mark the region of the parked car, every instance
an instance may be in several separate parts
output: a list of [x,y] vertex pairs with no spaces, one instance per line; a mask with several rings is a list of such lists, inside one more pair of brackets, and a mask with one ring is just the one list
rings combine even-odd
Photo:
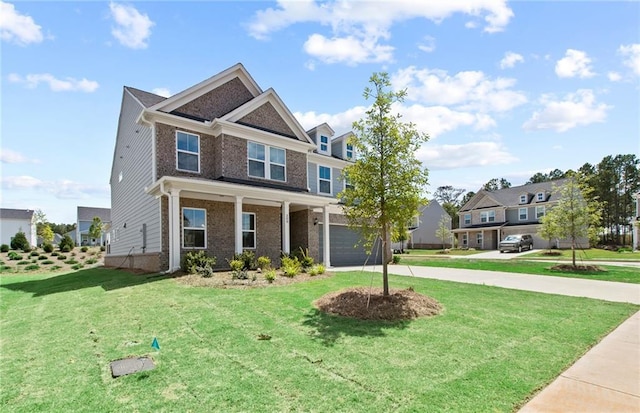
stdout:
[[509,235],[503,240],[499,243],[499,247],[500,253],[507,251],[516,251],[520,252],[525,249],[530,251],[533,247],[533,239],[531,235],[527,234],[518,234],[516,235]]

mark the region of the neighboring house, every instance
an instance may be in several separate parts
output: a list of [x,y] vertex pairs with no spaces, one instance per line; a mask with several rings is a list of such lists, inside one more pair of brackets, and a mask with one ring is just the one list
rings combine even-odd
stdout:
[[636,213],[635,214],[635,218],[632,223],[633,225],[633,230],[632,234],[633,240],[633,250],[640,250],[640,192],[635,195],[635,204],[636,208],[635,209]]
[[330,265],[362,264],[369,256],[362,247],[353,248],[360,235],[349,229],[336,196],[349,183],[342,180],[342,169],[354,159],[353,148],[347,144],[348,133],[334,138],[334,132],[326,122],[306,132],[273,89],[262,90],[241,64],[236,65],[169,98],[129,87],[124,88],[111,173],[112,221],[105,264],[170,272],[179,269],[182,256],[189,251],[204,251],[217,258],[217,268],[227,267],[227,259],[246,250],[254,251],[257,256],[267,255],[278,266],[281,253],[290,253],[302,247],[317,261]]
[[[408,248],[419,249],[433,249],[442,248],[443,244],[441,239],[435,235],[441,220],[444,216],[446,220],[446,227],[451,230],[451,218],[440,204],[434,199],[429,201],[427,205],[420,208],[420,214],[413,219],[409,226],[409,239],[404,243]],[[450,248],[452,245],[452,236],[445,241],[445,248]],[[402,249],[401,243],[393,243],[393,250]]]
[[25,233],[26,238],[29,242],[31,246],[37,245],[37,233],[33,210],[9,209],[2,208],[0,211],[0,244],[5,244],[9,245],[15,234],[21,231]]
[[[60,245],[58,244],[62,241],[63,237],[62,235],[55,233],[53,239],[51,243],[54,245]],[[39,236],[37,237],[38,245],[42,245],[44,242],[43,238]],[[75,236],[75,232],[72,231],[71,234],[73,234],[73,236]]]
[[[110,227],[111,221],[111,209],[107,208],[102,208],[78,206],[77,209],[77,220],[74,240],[77,245],[86,246],[105,245],[107,236]],[[103,230],[101,236],[97,238],[90,237],[89,230],[95,217],[99,217],[101,219],[103,226]]]
[[[540,226],[540,220],[557,201],[560,195],[557,188],[563,184],[565,180],[554,181],[531,184],[492,191],[481,190],[468,201],[459,211],[460,227],[453,231],[458,238],[458,247],[463,248],[471,248],[487,250],[497,250],[498,242],[508,235],[519,234],[531,234],[534,240],[534,248],[545,248],[549,246],[549,240],[542,239],[538,234]],[[571,243],[567,240],[554,240],[554,247],[563,248],[569,248]],[[584,238],[577,241],[579,246],[588,247],[588,240]]]

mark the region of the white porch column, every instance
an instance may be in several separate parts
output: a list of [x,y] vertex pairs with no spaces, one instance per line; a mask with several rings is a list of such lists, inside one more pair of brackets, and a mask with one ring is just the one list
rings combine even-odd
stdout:
[[282,204],[282,251],[286,254],[290,254],[290,231],[289,212],[289,208],[290,202],[284,201]]
[[171,189],[169,203],[169,221],[170,225],[169,242],[169,267],[172,272],[180,269],[181,238],[180,227],[181,218],[180,209],[180,190],[176,189]]
[[234,225],[235,231],[235,253],[240,255],[243,251],[242,232],[242,202],[243,196],[236,196],[235,201],[235,221]]
[[330,256],[330,232],[329,211],[328,206],[324,205],[323,208],[323,252],[324,264],[328,269],[331,265]]

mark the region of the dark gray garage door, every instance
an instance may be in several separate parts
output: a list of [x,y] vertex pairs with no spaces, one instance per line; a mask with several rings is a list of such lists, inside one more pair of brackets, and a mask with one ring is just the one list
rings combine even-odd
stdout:
[[[358,232],[352,230],[345,226],[330,225],[330,260],[332,266],[358,266],[367,263],[367,265],[380,264],[382,261],[381,257],[382,253],[377,244],[373,246],[371,257],[362,246],[353,247],[359,243],[360,235]],[[323,261],[323,233],[322,224],[319,224],[320,260]]]

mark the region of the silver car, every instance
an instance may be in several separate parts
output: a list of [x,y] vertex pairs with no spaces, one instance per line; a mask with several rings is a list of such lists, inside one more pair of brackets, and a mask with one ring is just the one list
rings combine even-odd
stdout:
[[516,251],[521,252],[526,249],[527,250],[531,250],[533,247],[533,239],[531,235],[527,234],[519,234],[515,235],[509,235],[503,240],[499,243],[499,247],[500,253],[507,251]]

